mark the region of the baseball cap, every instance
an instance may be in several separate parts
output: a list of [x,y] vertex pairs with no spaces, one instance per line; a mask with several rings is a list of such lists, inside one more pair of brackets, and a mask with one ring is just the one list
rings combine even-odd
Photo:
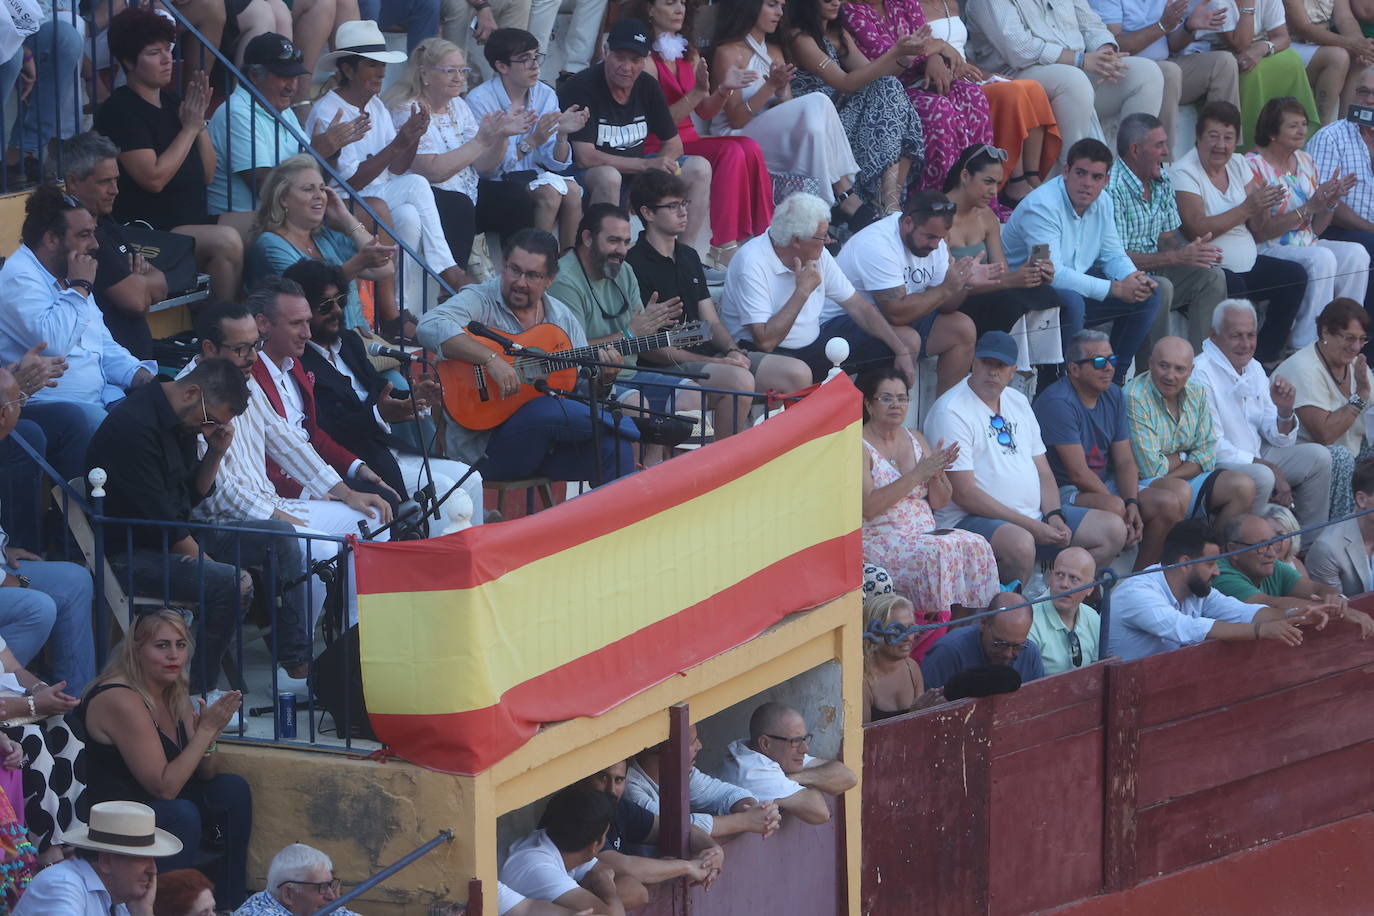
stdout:
[[254,37],[245,48],[243,61],[245,65],[258,65],[266,67],[274,75],[285,78],[304,75],[310,72],[303,66],[303,53],[286,37],[273,32],[267,32]]
[[974,354],[974,358],[985,358],[996,359],[1009,366],[1015,366],[1018,362],[1018,347],[1013,337],[1004,331],[988,331],[978,341]]
[[640,20],[632,18],[618,20],[612,27],[607,37],[607,49],[612,50],[626,50],[631,51],[641,56],[649,56],[650,50],[649,36],[650,31],[647,25]]

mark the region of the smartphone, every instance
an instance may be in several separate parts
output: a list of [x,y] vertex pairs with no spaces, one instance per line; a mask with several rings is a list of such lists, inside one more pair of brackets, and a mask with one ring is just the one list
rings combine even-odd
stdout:
[[1348,109],[1347,120],[1363,126],[1374,126],[1374,107],[1371,107],[1351,104]]
[[1050,253],[1048,244],[1044,243],[1039,243],[1032,246],[1029,259],[1032,262],[1045,261],[1049,260]]

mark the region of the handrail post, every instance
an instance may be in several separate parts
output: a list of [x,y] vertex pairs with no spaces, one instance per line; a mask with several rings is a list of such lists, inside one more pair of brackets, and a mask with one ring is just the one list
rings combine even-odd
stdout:
[[[89,515],[93,538],[92,575],[94,579],[93,602],[97,607],[105,602],[101,600],[104,596],[103,575],[105,557],[103,512],[103,501],[106,494],[104,486],[108,479],[107,473],[103,468],[97,467],[90,470],[87,477],[89,487],[88,492],[91,502]],[[103,665],[107,655],[106,636],[106,626],[97,624],[94,635],[95,655],[98,663]],[[97,621],[101,620],[100,616],[92,615]]]

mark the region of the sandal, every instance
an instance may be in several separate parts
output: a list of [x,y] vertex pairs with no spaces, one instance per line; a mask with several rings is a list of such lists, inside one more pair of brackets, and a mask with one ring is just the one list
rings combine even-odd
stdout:
[[1023,172],[1022,174],[1011,177],[1006,183],[1003,188],[999,190],[997,197],[998,201],[1005,207],[1009,209],[1014,209],[1019,202],[1023,199],[1025,195],[1019,198],[1013,198],[1007,195],[1006,190],[1013,184],[1020,182],[1027,182],[1030,177],[1039,177],[1039,172]]

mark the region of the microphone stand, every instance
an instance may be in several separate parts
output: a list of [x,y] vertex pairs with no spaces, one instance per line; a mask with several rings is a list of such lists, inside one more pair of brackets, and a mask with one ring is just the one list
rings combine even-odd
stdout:
[[[415,501],[420,504],[422,510],[419,521],[424,522],[432,515],[437,518],[436,488],[429,455],[430,448],[418,409],[415,405],[415,392],[412,384],[411,396],[414,430],[421,459],[424,482],[414,494]],[[425,368],[430,364],[422,349],[413,352],[403,352],[389,355],[407,365],[418,359]],[[428,537],[427,523],[423,534]],[[481,507],[474,507],[474,512],[479,511]],[[376,533],[387,529],[383,528]]]

